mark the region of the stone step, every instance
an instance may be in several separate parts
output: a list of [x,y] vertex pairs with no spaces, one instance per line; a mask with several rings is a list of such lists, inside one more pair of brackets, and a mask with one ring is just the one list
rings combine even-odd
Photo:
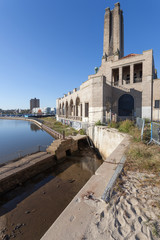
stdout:
[[56,151],[57,149],[57,147],[50,146],[45,150],[48,152],[52,151]]

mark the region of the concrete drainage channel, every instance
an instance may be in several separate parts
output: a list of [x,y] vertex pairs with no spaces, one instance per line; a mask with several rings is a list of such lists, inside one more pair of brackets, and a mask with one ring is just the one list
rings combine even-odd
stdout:
[[67,240],[84,239],[84,235],[92,220],[93,216],[98,212],[102,205],[109,201],[112,190],[117,178],[121,172],[123,168],[125,161],[124,153],[129,144],[129,137],[114,130],[109,129],[105,127],[100,127],[92,127],[88,129],[88,134],[94,143],[95,147],[99,147],[98,148],[104,160],[103,164],[99,167],[95,173],[84,186],[65,209],[41,239],[42,240]]
[[[129,143],[129,138],[127,135],[120,133],[116,130],[107,128],[107,127],[96,126],[88,128],[88,135],[102,156],[104,161],[101,166],[97,169],[95,173],[78,193],[60,215],[41,239],[44,240],[62,240],[67,239],[69,240],[82,239],[87,228],[91,222],[94,214],[99,211],[102,205],[109,201],[113,187],[117,178],[122,171],[125,160],[124,153]],[[66,140],[56,140],[61,142],[54,145],[47,151],[53,153],[45,156],[39,156],[35,159],[31,161],[28,158],[28,166],[26,166],[22,160],[22,165],[15,167],[14,165],[9,174],[9,171],[1,173],[0,182],[1,187],[0,192],[4,193],[7,187],[7,191],[15,186],[19,181],[24,182],[28,178],[33,177],[29,174],[33,175],[46,169],[50,166],[56,165],[66,154],[70,154],[71,152],[76,150],[79,140],[85,137],[76,136],[71,139],[68,139],[70,146],[68,145]],[[17,169],[21,167],[21,172]],[[11,179],[7,180],[11,177]]]

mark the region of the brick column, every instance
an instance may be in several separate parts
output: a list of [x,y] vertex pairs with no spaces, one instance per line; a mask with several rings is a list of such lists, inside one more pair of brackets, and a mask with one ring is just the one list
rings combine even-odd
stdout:
[[57,113],[58,117],[60,114],[60,110],[61,109],[57,108]]
[[122,67],[119,67],[119,85],[123,85],[123,80]]
[[130,67],[130,84],[133,84],[134,80],[134,64],[131,64]]

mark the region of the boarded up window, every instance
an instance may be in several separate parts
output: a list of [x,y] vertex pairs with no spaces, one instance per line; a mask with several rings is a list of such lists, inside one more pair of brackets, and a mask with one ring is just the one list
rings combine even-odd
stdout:
[[155,108],[160,108],[160,100],[155,100]]
[[88,117],[89,115],[89,103],[85,103],[85,117]]

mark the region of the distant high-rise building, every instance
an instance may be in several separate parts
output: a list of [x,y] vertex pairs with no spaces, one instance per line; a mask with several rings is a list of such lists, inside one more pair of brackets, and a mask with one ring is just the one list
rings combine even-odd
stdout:
[[40,100],[35,98],[33,99],[31,99],[30,102],[30,110],[32,111],[33,108],[39,108],[40,106]]

